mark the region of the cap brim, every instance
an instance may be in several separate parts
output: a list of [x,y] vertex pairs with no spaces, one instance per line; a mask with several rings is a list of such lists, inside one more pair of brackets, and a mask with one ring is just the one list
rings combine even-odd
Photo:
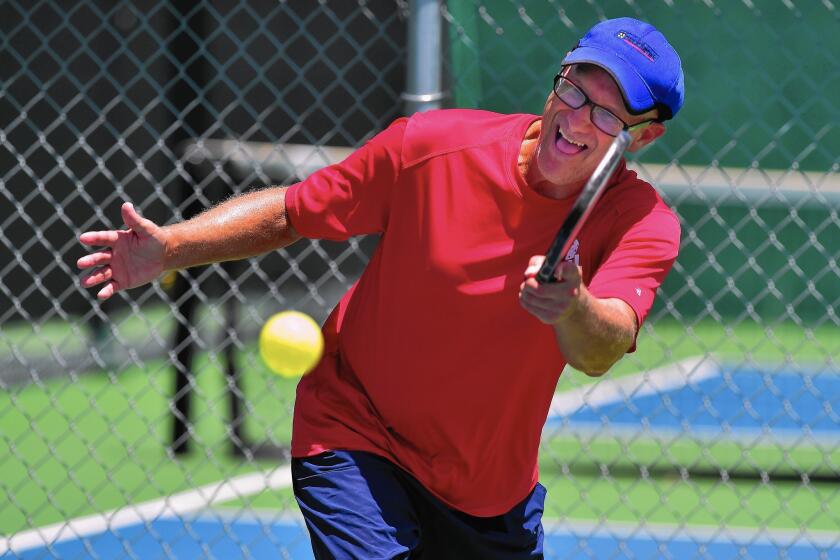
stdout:
[[617,83],[623,94],[626,106],[631,114],[640,114],[654,109],[656,105],[652,95],[644,81],[635,70],[633,66],[614,54],[597,48],[581,46],[569,53],[562,61],[562,65],[587,63],[597,65],[609,73]]

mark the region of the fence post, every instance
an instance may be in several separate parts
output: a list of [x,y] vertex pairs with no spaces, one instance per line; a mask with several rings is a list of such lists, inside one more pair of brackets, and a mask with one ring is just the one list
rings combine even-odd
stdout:
[[439,0],[410,0],[408,34],[406,90],[401,96],[405,104],[405,114],[410,115],[414,113],[440,108],[445,95],[442,89],[441,73],[442,55],[442,29]]
[[[177,30],[182,23],[182,19],[191,15],[183,25],[187,29],[177,34],[171,46],[172,57],[182,66],[172,68],[177,81],[170,93],[172,104],[179,112],[175,117],[182,122],[169,138],[173,152],[181,157],[180,146],[189,138],[203,135],[210,120],[201,103],[194,103],[201,93],[193,87],[203,88],[208,76],[206,60],[203,53],[196,57],[196,51],[203,48],[201,44],[197,45],[190,36],[201,38],[205,37],[207,22],[206,7],[196,8],[193,2],[178,1],[174,5],[179,16],[172,16],[173,29]],[[196,342],[193,337],[193,324],[198,303],[198,299],[186,275],[192,274],[197,277],[200,269],[195,269],[191,272],[182,272],[177,275],[172,290],[171,297],[180,314],[172,344],[174,374],[173,395],[171,404],[172,426],[171,451],[176,454],[189,452],[193,366]],[[186,219],[198,214],[203,208],[198,198],[191,196],[192,185],[185,179],[180,180],[182,216]]]

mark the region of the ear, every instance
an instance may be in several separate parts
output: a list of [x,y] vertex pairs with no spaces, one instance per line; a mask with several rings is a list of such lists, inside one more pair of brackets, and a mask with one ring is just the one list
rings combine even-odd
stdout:
[[664,134],[666,129],[664,124],[659,122],[653,122],[644,127],[637,133],[633,135],[634,137],[632,142],[626,151],[635,152],[652,142]]
[[553,92],[549,92],[549,93],[546,99],[543,109],[543,116],[545,116],[550,107],[554,101],[555,101],[556,97]]

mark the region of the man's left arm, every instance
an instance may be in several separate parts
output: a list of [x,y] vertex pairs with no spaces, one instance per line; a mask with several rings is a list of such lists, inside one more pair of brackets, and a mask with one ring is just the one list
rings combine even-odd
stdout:
[[675,215],[663,205],[657,205],[654,200],[627,210],[614,218],[609,243],[605,250],[606,256],[588,282],[583,281],[581,269],[570,261],[563,262],[556,271],[557,283],[539,284],[535,277],[545,257],[537,255],[531,259],[520,288],[520,301],[523,308],[554,329],[559,348],[570,365],[590,375],[598,376],[604,373],[627,352],[634,348],[637,333],[653,304],[656,292],[673,265],[679,249],[680,225]]
[[543,322],[554,327],[557,342],[569,365],[591,376],[601,376],[629,350],[634,341],[637,330],[637,319],[634,310],[623,300],[616,298],[599,298],[591,294],[582,281],[580,268],[569,262],[564,262],[558,269],[559,282],[541,285],[537,282],[536,275],[545,257],[537,256],[531,259],[520,293],[521,305]]

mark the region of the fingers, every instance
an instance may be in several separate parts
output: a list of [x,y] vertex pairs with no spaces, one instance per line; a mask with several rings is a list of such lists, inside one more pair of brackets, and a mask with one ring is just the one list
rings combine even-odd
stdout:
[[[558,281],[563,280],[573,283],[579,284],[581,280],[580,268],[571,261],[562,261],[557,267],[555,271],[555,277]],[[545,255],[535,255],[530,258],[528,266],[525,272],[525,278],[527,279],[536,277],[545,260]]]
[[542,321],[549,324],[554,323],[567,313],[581,294],[582,280],[580,268],[574,262],[566,261],[560,263],[555,272],[558,283],[540,284],[536,276],[546,257],[538,255],[531,258],[525,273],[525,279],[520,286],[519,296],[522,307]]
[[[91,272],[86,276],[81,279],[81,285],[85,288],[89,288],[107,281],[107,283],[97,294],[98,300],[106,300],[115,294],[119,289],[119,284],[113,278],[113,271],[111,267],[106,265],[96,269]],[[88,255],[89,258],[97,255]],[[80,262],[87,257],[83,257]]]
[[525,278],[532,278],[536,276],[543,263],[546,257],[542,255],[531,256],[527,269],[526,267]]
[[113,272],[110,266],[104,266],[95,270],[86,276],[81,281],[81,285],[86,288],[90,288],[104,282],[108,282],[97,294],[98,300],[106,300],[115,294],[119,289],[119,284],[113,278]]
[[111,266],[104,266],[94,270],[82,278],[81,285],[86,288],[94,286],[106,281],[111,280],[113,276],[113,272]]
[[102,289],[98,292],[97,297],[98,299],[103,301],[109,298],[115,294],[119,289],[117,282],[112,280]]
[[555,273],[556,279],[572,284],[580,284],[581,280],[581,268],[571,261],[563,261],[558,267]]
[[[127,202],[122,205],[121,210],[122,217],[126,226],[136,233],[147,234],[152,232],[158,227],[155,223],[143,217],[139,214],[131,203]],[[113,246],[119,239],[121,234],[126,233],[123,231],[110,230],[112,231],[94,231],[82,233],[79,237],[79,241],[83,244],[91,246]]]
[[564,297],[549,297],[536,291],[523,289],[520,296],[522,302],[531,308],[537,310],[551,311],[564,309],[568,303],[570,298]]
[[567,297],[547,297],[537,291],[531,291],[524,288],[520,294],[520,303],[523,308],[541,321],[547,324],[552,324],[562,317],[571,305],[572,299]]
[[541,284],[534,278],[528,278],[520,285],[520,297],[536,302],[544,302],[549,305],[553,302],[564,302],[579,295],[580,286],[564,281],[552,284]]
[[79,241],[83,244],[91,246],[110,246],[116,243],[119,238],[119,231],[93,231],[82,233],[79,237]]
[[141,216],[130,202],[125,202],[121,208],[121,212],[123,220],[126,226],[136,233],[151,233],[157,226],[151,221]]
[[[97,294],[98,299],[105,300],[111,297],[120,289],[119,285],[113,278],[113,270],[111,266],[113,255],[111,248],[83,256],[77,260],[77,267],[81,269],[94,269],[81,279],[81,286],[88,288],[106,283]],[[131,203],[125,202],[120,209],[125,224],[135,233],[149,233],[157,227],[154,223],[144,218],[136,211]],[[109,231],[94,231],[82,233],[78,238],[83,245],[111,247],[117,244],[121,236],[129,232],[113,230]]]
[[77,260],[77,267],[82,269],[105,265],[111,263],[112,254],[112,250],[106,250],[87,255],[82,257]]

